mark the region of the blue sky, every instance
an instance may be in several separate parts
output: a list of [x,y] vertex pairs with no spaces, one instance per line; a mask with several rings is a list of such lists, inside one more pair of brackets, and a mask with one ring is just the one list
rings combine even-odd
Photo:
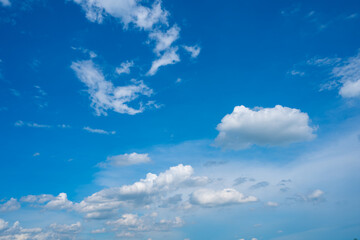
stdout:
[[356,1],[240,1],[66,0],[60,1],[38,0],[0,0],[0,148],[1,152],[0,185],[0,239],[158,239],[191,240],[206,239],[243,240],[352,239],[360,237],[360,193],[358,188],[360,163],[360,4]]

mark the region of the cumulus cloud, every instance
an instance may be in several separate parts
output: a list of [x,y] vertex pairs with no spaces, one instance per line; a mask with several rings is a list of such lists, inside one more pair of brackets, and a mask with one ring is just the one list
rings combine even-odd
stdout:
[[291,143],[311,140],[315,138],[314,129],[313,127],[309,126],[309,116],[299,110],[278,105],[273,108],[260,108],[250,109],[244,106],[236,106],[231,114],[226,115],[217,126],[219,133],[215,141],[215,145],[227,149],[232,149],[237,150],[247,148],[254,144],[263,146],[266,145],[272,146],[289,144]]
[[158,175],[152,173],[148,173],[145,179],[143,179],[130,185],[124,185],[120,187],[115,187],[102,190],[93,194],[74,206],[74,210],[84,213],[86,218],[107,218],[115,214],[118,209],[122,206],[126,206],[130,205],[137,206],[144,206],[151,203],[157,199],[158,200],[160,196],[165,195],[172,191],[174,191],[181,187],[187,187],[203,185],[209,182],[208,177],[203,177],[193,176],[194,170],[190,165],[184,165],[180,164],[180,165],[172,167]]
[[225,189],[218,191],[217,191],[210,189],[200,189],[192,193],[190,197],[191,204],[195,204],[208,207],[222,206],[223,205],[238,204],[257,201],[257,197],[251,196],[246,197],[241,193],[234,189],[228,188],[230,189]]
[[178,47],[173,47],[168,50],[158,59],[152,62],[152,65],[150,69],[147,74],[148,75],[154,75],[158,70],[161,66],[165,66],[167,65],[174,64],[180,61],[180,58],[178,54],[177,53]]
[[201,48],[199,46],[195,45],[196,46],[183,46],[186,51],[190,53],[192,58],[194,58],[198,57],[198,56],[200,53]]
[[342,97],[347,98],[349,98],[360,97],[360,51],[356,56],[352,57],[349,58],[342,62],[340,65],[333,68],[332,73],[333,77],[337,78],[343,84],[340,88],[339,93]]
[[148,96],[152,95],[153,91],[141,81],[132,80],[132,84],[131,85],[115,87],[112,82],[106,80],[101,70],[96,67],[92,60],[73,62],[71,67],[75,72],[80,81],[84,83],[88,88],[88,92],[92,101],[91,105],[95,110],[97,115],[107,115],[107,110],[112,110],[119,113],[133,115],[145,111],[141,104],[139,108],[130,107],[128,104],[141,96],[141,95]]
[[113,134],[111,135],[116,134],[116,131],[111,131],[111,132],[101,129],[94,129],[87,126],[83,128],[86,131],[93,133],[104,134],[106,135]]
[[2,204],[0,204],[0,212],[11,211],[18,210],[20,207],[20,203],[16,200],[18,199],[12,198],[6,202]]
[[104,163],[101,163],[100,166],[105,167],[109,165],[116,166],[126,166],[139,164],[146,163],[150,162],[151,160],[148,154],[139,154],[134,152],[130,154],[125,154],[113,156],[110,156],[106,159],[108,160]]
[[28,195],[21,198],[20,199],[21,202],[35,204],[41,206],[46,209],[57,210],[68,209],[72,209],[73,205],[73,204],[69,199],[68,201],[67,194],[65,193],[61,193],[57,196],[54,196],[50,194],[32,195]]
[[0,239],[7,240],[28,240],[32,239],[37,240],[48,240],[57,239],[68,240],[77,239],[76,235],[80,232],[81,228],[81,223],[79,222],[72,224],[68,225],[64,224],[65,225],[52,224],[44,229],[40,228],[22,228],[19,221],[14,222],[12,226],[9,226],[8,222],[0,218]]
[[127,61],[122,63],[121,63],[120,67],[116,68],[116,73],[119,74],[119,75],[124,73],[125,74],[129,74],[130,72],[130,68],[133,67],[134,63],[133,61]]

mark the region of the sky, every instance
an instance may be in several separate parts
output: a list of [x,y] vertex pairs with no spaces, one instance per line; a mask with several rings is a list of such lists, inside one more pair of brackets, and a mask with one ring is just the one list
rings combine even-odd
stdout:
[[355,0],[332,1],[288,0],[225,1],[123,0],[0,0],[0,240],[90,239],[191,240],[331,240],[360,238],[360,3]]

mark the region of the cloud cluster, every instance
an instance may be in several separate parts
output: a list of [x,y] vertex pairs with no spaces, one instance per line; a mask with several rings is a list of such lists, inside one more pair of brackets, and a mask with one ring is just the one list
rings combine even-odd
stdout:
[[[152,63],[150,70],[147,73],[147,75],[154,75],[160,67],[176,63],[180,61],[180,57],[177,52],[179,47],[173,44],[179,37],[180,28],[175,24],[171,27],[169,27],[168,18],[169,12],[163,8],[160,0],[155,0],[149,5],[144,2],[135,0],[124,0],[120,1],[114,0],[72,0],[76,3],[80,5],[85,12],[87,19],[93,22],[102,23],[106,17],[112,17],[119,20],[123,25],[125,29],[131,27],[148,32],[149,41],[154,43],[154,50],[153,50],[157,57]],[[184,46],[185,50],[191,53],[191,56],[194,58],[198,56],[200,52],[200,46]],[[129,67],[134,65],[129,62],[117,69],[118,74],[129,73]]]
[[43,229],[41,228],[23,228],[18,221],[14,222],[12,226],[9,226],[9,223],[4,220],[0,218],[0,239],[5,240],[51,240],[56,239],[69,240],[76,239],[77,235],[80,231],[82,227],[80,221],[74,224],[66,225],[67,224],[61,225],[54,223]]
[[237,150],[247,148],[254,144],[262,146],[267,145],[271,146],[288,144],[296,142],[307,141],[314,139],[315,137],[314,133],[315,129],[309,125],[309,116],[299,110],[278,105],[273,108],[260,108],[250,109],[244,106],[236,106],[231,114],[226,115],[217,126],[219,133],[215,140],[215,144],[226,149],[232,149]]
[[253,202],[257,201],[257,197],[251,196],[246,197],[241,193],[234,189],[228,188],[230,189],[225,189],[218,191],[210,189],[200,189],[191,194],[191,203],[204,206],[211,207],[222,205],[239,204],[244,203]]
[[75,72],[80,81],[84,83],[88,88],[88,92],[92,101],[91,105],[95,110],[97,115],[107,115],[107,110],[111,109],[112,110],[119,113],[123,113],[133,115],[144,111],[142,104],[137,108],[130,107],[129,103],[135,100],[141,96],[152,96],[153,91],[141,81],[132,80],[132,84],[131,85],[115,87],[112,82],[106,80],[101,70],[97,68],[92,60],[73,62],[71,67]]

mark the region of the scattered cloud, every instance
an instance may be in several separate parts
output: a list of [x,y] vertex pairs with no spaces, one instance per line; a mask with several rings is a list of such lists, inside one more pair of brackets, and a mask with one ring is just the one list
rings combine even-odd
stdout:
[[261,181],[263,182],[259,182],[251,186],[250,188],[254,190],[262,188],[269,186],[269,182],[265,181]]
[[116,134],[116,131],[109,131],[111,132],[101,129],[94,129],[87,126],[83,128],[86,131],[92,133],[102,134],[109,135],[111,134],[112,135]]
[[67,225],[65,224],[61,225],[55,224],[57,223],[52,224],[44,229],[40,228],[25,228],[21,227],[19,221],[14,222],[13,226],[9,226],[9,223],[2,219],[0,219],[0,239],[9,240],[26,240],[30,239],[43,240],[57,239],[72,240],[76,240],[76,235],[80,232],[81,228],[81,224],[82,223],[78,222],[74,224]]
[[10,211],[14,211],[19,209],[20,207],[20,203],[16,200],[18,199],[12,198],[6,202],[2,204],[0,204],[0,212]]
[[165,66],[170,64],[174,64],[180,61],[180,58],[178,54],[177,53],[178,47],[173,47],[168,50],[158,59],[153,61],[150,69],[147,74],[151,76],[155,74],[161,66]]
[[142,95],[145,96],[152,96],[153,91],[141,81],[133,80],[131,85],[115,87],[112,82],[106,80],[101,70],[96,67],[92,60],[73,62],[71,67],[75,72],[80,81],[84,83],[88,88],[88,92],[92,101],[91,105],[95,110],[97,115],[107,115],[107,110],[112,110],[119,113],[134,115],[144,111],[144,107],[140,104],[139,108],[130,107],[128,104],[137,99]]
[[37,152],[32,155],[35,157],[40,155],[41,154]]
[[195,45],[196,46],[183,46],[186,51],[190,53],[192,58],[197,58],[200,53],[201,48],[199,46]]
[[191,194],[191,203],[203,206],[210,207],[220,206],[224,205],[237,204],[257,201],[257,198],[253,196],[246,197],[241,193],[234,189],[226,189],[218,191],[217,191],[210,189],[202,189],[198,190]]
[[180,28],[176,25],[175,25],[169,29],[165,32],[159,31],[160,30],[155,30],[149,34],[149,38],[155,42],[155,46],[154,51],[158,56],[164,51],[168,50],[172,45],[179,37]]
[[130,72],[130,68],[133,67],[134,63],[133,61],[127,61],[122,63],[121,63],[120,67],[116,68],[116,73],[120,75],[121,74],[129,74]]
[[231,114],[225,116],[217,127],[219,134],[215,140],[215,145],[227,149],[232,149],[237,150],[247,148],[254,144],[262,146],[267,145],[272,146],[289,144],[295,142],[308,141],[314,139],[316,135],[314,134],[315,128],[309,126],[309,116],[299,110],[278,105],[273,108],[260,108],[250,109],[243,106],[236,106]]
[[49,125],[34,123],[28,122],[24,122],[20,120],[16,122],[13,124],[17,127],[23,127],[23,126],[35,128],[51,128],[51,126]]
[[148,154],[139,154],[134,152],[130,154],[125,154],[113,156],[108,157],[106,161],[106,162],[101,163],[100,166],[105,167],[110,165],[113,166],[124,166],[135,165],[145,163],[147,163],[151,161],[150,156],[149,158]]

